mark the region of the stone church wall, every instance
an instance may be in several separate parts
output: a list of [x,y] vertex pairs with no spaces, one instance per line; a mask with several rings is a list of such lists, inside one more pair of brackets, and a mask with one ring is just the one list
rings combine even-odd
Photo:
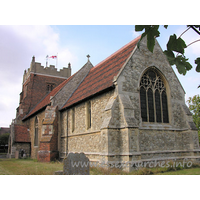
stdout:
[[140,43],[140,48],[135,51],[131,59],[127,62],[126,66],[122,71],[117,81],[117,85],[119,93],[129,96],[130,100],[131,100],[135,115],[135,119],[137,120],[139,126],[141,126],[140,111],[140,105],[139,84],[142,76],[145,70],[149,67],[154,67],[159,73],[162,77],[165,83],[167,92],[169,113],[170,126],[176,129],[187,129],[188,127],[185,121],[185,114],[181,106],[185,106],[185,99],[184,97],[185,93],[172,68],[169,64],[158,43],[156,42],[154,53],[149,52],[145,44],[145,39]]
[[[104,110],[108,101],[113,94],[114,90],[109,92],[105,93],[91,99],[90,98],[91,106],[91,128],[87,129],[86,120],[87,120],[86,113],[86,106],[88,101],[83,102],[75,106],[75,128],[73,132],[72,131],[72,111],[73,107],[62,113],[61,114],[61,120],[62,118],[61,127],[61,156],[65,156],[64,152],[67,152],[67,147],[69,152],[84,152],[89,155],[90,158],[98,156],[101,151],[101,133],[100,129],[104,119],[106,114]],[[68,136],[68,148],[67,146],[67,134]]]
[[[188,155],[189,156],[194,155],[193,149],[199,149],[197,132],[190,127],[188,123],[193,121],[185,106],[184,91],[173,70],[163,54],[161,49],[157,43],[154,54],[149,53],[142,43],[140,49],[135,52],[119,75],[116,79],[116,90],[95,97],[91,99],[92,111],[92,126],[88,131],[86,128],[86,103],[89,101],[78,104],[74,107],[75,111],[75,129],[72,133],[72,108],[62,113],[63,135],[66,135],[61,140],[62,148],[61,152],[85,152],[91,160],[95,159],[111,161],[124,161],[159,158],[166,158],[174,156]],[[169,117],[169,123],[165,124],[151,123],[144,123],[141,118],[139,85],[143,72],[149,67],[154,67],[162,77],[167,89]]]
[[[30,122],[29,122],[30,124],[29,129],[30,129],[31,145],[31,158],[36,159],[37,159],[40,143],[42,135],[42,123],[45,117],[45,111],[43,111],[34,116],[30,118]],[[39,143],[38,146],[34,146],[34,142],[35,130],[35,119],[37,115],[38,119],[38,139]]]
[[[144,40],[140,45],[140,49],[135,51],[115,80],[116,90],[116,98],[114,102],[110,100],[111,104],[110,108],[111,116],[110,123],[104,126],[105,130],[102,130],[104,141],[102,152],[104,152],[104,158],[108,161],[122,161],[139,160],[164,158],[188,156],[192,156],[195,158],[199,156],[199,144],[198,135],[189,110],[185,104],[184,91],[173,70],[169,64],[158,43],[157,42],[153,54],[148,51],[145,44],[146,40]],[[146,69],[150,67],[154,67],[162,78],[166,86],[169,118],[169,123],[152,123],[142,122],[140,106],[140,89],[139,87],[141,78]],[[111,124],[113,129],[108,129]]]
[[[166,58],[157,42],[155,46],[154,53],[150,53],[146,47],[144,39],[140,44],[140,48],[135,51],[127,61],[124,67],[116,77],[114,81],[115,89],[106,92],[92,97],[65,110],[58,112],[58,124],[54,125],[58,131],[58,149],[60,158],[64,158],[70,152],[84,152],[91,161],[142,161],[152,159],[162,158],[166,159],[187,156],[199,157],[199,146],[198,135],[193,122],[191,113],[185,104],[184,91],[173,70],[169,64]],[[140,103],[140,81],[144,72],[150,67],[154,68],[160,75],[166,87],[167,98],[169,118],[169,123],[142,122]],[[67,85],[53,99],[51,103],[59,108],[71,96],[67,92]],[[32,158],[37,158],[37,154],[40,144],[36,148],[34,145],[35,119],[36,116],[32,116],[29,120],[30,124],[31,142],[31,152]],[[42,111],[37,114],[38,119],[39,135],[39,141],[42,141],[42,124],[45,117],[45,111]],[[74,76],[75,86],[79,83],[75,80],[82,80],[87,74],[91,67],[88,65],[83,73],[78,74],[83,78],[76,78],[80,76]],[[91,102],[91,127],[88,127],[88,106]],[[44,150],[43,145],[40,149]]]
[[[162,130],[140,130],[139,135],[139,147],[140,151],[156,151],[161,150],[159,151],[170,150],[189,150],[195,148],[193,147],[197,148],[197,143],[194,141],[199,138],[193,138],[193,134],[195,137],[195,134],[191,131],[192,132],[184,131],[172,131],[166,130],[168,131]],[[190,145],[193,144],[195,145]]]
[[18,124],[19,123],[21,123],[21,121],[33,108],[48,92],[47,90],[47,86],[48,84],[52,84],[54,88],[58,86],[60,84],[65,80],[64,78],[54,77],[53,77],[42,75],[35,74],[35,76],[32,72],[29,77],[25,83],[23,84],[22,91],[20,99],[20,103],[17,114],[16,115]]

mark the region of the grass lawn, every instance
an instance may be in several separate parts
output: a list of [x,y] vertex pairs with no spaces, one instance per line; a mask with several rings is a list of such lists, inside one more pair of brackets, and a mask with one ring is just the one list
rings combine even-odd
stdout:
[[[53,175],[55,171],[63,170],[63,163],[58,162],[44,163],[35,161],[37,160],[25,159],[0,159],[0,175]],[[133,171],[129,173],[122,171],[119,169],[111,169],[107,170],[103,168],[99,168],[91,167],[90,170],[90,174],[93,175],[154,175],[200,175],[200,165],[195,165],[191,168],[187,169],[164,168],[144,168],[137,170]]]
[[167,172],[163,173],[158,173],[158,175],[200,175],[200,168],[192,168],[190,169],[185,169],[174,171]]
[[200,166],[196,166],[188,169],[179,169],[155,168],[143,168],[127,173],[129,172],[125,172],[118,169],[114,169],[106,170],[102,168],[93,168],[93,166],[90,170],[90,174],[93,175],[200,175]]
[[0,159],[0,175],[53,175],[55,171],[62,170],[63,168],[63,164],[61,163],[56,162],[46,163],[38,162],[34,160],[28,159]]

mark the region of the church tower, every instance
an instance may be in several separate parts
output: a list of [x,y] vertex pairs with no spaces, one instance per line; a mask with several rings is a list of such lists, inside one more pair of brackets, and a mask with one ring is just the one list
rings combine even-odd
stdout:
[[21,91],[20,96],[19,107],[17,108],[16,117],[16,123],[21,124],[21,121],[37,104],[43,98],[58,85],[71,76],[71,67],[72,66],[68,65],[68,68],[64,68],[57,72],[57,68],[53,65],[44,68],[40,63],[35,62],[35,58],[33,55],[32,60],[32,61],[29,69],[24,71],[22,87],[22,93]]

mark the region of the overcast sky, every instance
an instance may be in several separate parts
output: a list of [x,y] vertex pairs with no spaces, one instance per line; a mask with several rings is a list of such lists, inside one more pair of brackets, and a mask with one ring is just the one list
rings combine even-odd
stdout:
[[[33,54],[35,56],[36,62],[40,62],[44,67],[46,55],[58,55],[58,64],[57,68],[60,69],[67,66],[70,61],[72,68],[72,74],[81,68],[87,61],[86,55],[90,54],[90,59],[94,66],[110,55],[139,35],[140,34],[134,32],[134,26],[132,25],[127,26],[123,25],[111,26],[58,26],[42,25],[38,26],[32,25],[28,26],[6,25],[8,26],[0,25],[0,32],[0,92],[1,96],[0,101],[0,127],[7,127],[15,117],[16,109],[19,104],[19,94],[22,88],[22,79],[24,70],[29,68]],[[199,93],[200,89],[197,89],[198,84],[200,84],[200,74],[193,69],[184,76],[178,74],[176,69],[174,69],[186,92],[186,99]],[[169,34],[175,33],[179,36],[184,30],[186,26],[172,26],[167,30],[161,29],[162,36],[158,40],[163,50],[165,50],[165,45],[168,40]],[[195,58],[199,56],[200,48],[200,42],[188,48],[186,54],[190,59],[191,64],[193,64]],[[199,38],[191,31],[190,31],[184,35],[184,39],[189,43]],[[56,64],[56,60],[50,60],[50,64]]]

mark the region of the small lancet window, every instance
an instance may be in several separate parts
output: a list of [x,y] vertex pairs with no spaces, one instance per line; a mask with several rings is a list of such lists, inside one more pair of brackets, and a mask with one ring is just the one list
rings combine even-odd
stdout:
[[166,88],[164,83],[161,77],[157,72],[157,71],[153,69],[150,69],[146,72],[145,72],[141,79],[140,86],[140,99],[141,113],[141,117],[143,122],[150,122],[165,123],[169,123],[168,112],[168,106]]
[[72,132],[74,132],[75,128],[75,108],[73,108],[72,111]]
[[86,119],[87,129],[91,128],[91,101],[89,101],[88,103],[87,101],[86,108]]
[[34,142],[34,146],[38,146],[38,119],[36,116],[35,121],[35,133]]

